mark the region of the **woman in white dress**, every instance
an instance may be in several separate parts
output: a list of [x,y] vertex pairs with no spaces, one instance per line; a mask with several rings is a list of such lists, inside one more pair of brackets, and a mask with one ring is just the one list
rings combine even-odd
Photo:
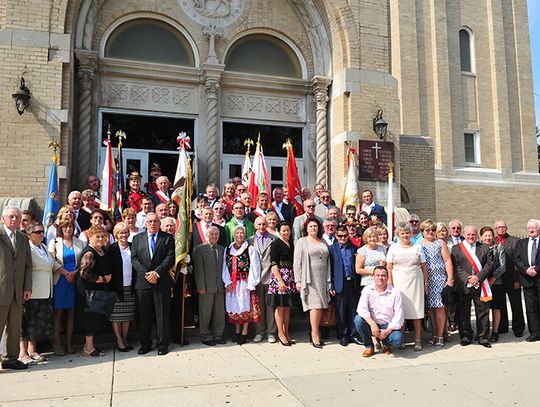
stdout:
[[413,320],[415,335],[415,351],[422,351],[422,346],[421,338],[422,330],[421,321],[425,314],[424,301],[424,297],[428,292],[428,276],[425,257],[421,245],[412,245],[411,240],[412,229],[408,222],[403,222],[398,225],[396,233],[399,239],[398,243],[389,247],[386,260],[389,273],[389,284],[391,284],[402,293],[402,301],[405,319]]
[[222,277],[226,289],[225,300],[226,310],[229,322],[235,325],[235,334],[233,341],[241,345],[245,343],[247,339],[248,329],[249,322],[260,322],[261,315],[257,295],[255,291],[256,286],[259,284],[261,275],[261,265],[259,256],[256,249],[245,241],[246,237],[246,229],[241,225],[237,225],[233,231],[233,237],[234,241],[225,249]]

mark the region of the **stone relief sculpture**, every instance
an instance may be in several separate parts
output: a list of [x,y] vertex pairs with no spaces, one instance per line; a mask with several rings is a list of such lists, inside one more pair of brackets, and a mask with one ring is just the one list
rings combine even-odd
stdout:
[[245,0],[179,0],[181,7],[188,16],[201,25],[206,26],[218,26],[223,27],[232,24],[241,15],[244,10],[245,4]]

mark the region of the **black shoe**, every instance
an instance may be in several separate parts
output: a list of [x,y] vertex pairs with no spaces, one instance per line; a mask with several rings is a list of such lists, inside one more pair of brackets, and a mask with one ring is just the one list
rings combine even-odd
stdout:
[[240,345],[242,345],[246,343],[247,341],[247,334],[245,335],[239,334],[238,336],[237,343]]
[[134,349],[132,346],[128,345],[126,347],[127,351],[130,351]]
[[490,335],[490,340],[488,341],[493,342],[498,342],[499,338],[499,333],[495,332],[492,332],[491,337]]
[[460,343],[461,346],[466,346],[471,345],[471,341],[468,339],[462,339]]
[[159,348],[158,349],[158,353],[156,354],[161,355],[167,355],[168,353],[168,348],[166,347],[161,347]]
[[207,341],[202,341],[202,343],[208,346],[216,346],[216,342],[213,340],[209,340]]
[[453,322],[451,324],[450,322],[449,328],[449,332],[454,332],[458,330],[458,326],[457,323]]
[[483,342],[479,342],[479,344],[486,348],[492,348],[491,344],[487,341],[481,341]]
[[292,346],[292,343],[288,341],[287,342],[283,342],[279,337],[278,335],[277,338],[279,342],[282,346]]
[[522,332],[514,332],[515,337],[518,338],[523,337],[524,333]]
[[2,369],[21,370],[27,369],[28,365],[18,360],[11,360],[7,361],[4,361],[1,363]]
[[342,338],[341,338],[339,342],[341,346],[345,346],[344,347],[348,346],[349,342],[348,338],[344,337]]
[[214,340],[215,344],[223,345],[227,343],[225,340],[220,338],[221,339],[218,339]]
[[525,340],[528,342],[532,342],[539,341],[540,339],[540,337],[536,335],[532,335],[528,336]]
[[118,351],[123,353],[125,352],[129,352],[129,351],[128,347],[120,348],[117,344],[117,349]]
[[349,338],[349,342],[352,343],[354,343],[358,345],[363,345],[363,342],[359,337],[353,336]]
[[240,336],[240,333],[234,333],[232,339],[231,337],[231,342],[236,343],[237,343]]
[[142,347],[138,350],[138,354],[141,355],[148,354],[146,353],[150,352],[151,348],[149,347]]

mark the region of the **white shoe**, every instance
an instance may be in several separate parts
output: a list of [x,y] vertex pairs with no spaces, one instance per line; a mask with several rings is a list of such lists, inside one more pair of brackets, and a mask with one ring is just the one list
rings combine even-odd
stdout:
[[253,340],[256,344],[257,343],[261,342],[263,338],[261,334],[256,334]]
[[269,333],[267,339],[268,343],[276,343],[277,341],[276,337],[274,335],[270,334]]

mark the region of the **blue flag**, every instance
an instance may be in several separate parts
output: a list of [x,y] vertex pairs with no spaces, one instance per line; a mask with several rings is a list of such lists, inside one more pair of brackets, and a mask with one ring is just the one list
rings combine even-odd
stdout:
[[47,197],[45,205],[44,213],[42,222],[45,227],[50,226],[55,220],[59,210],[59,191],[58,184],[57,167],[58,163],[56,151],[53,154],[52,163],[49,180]]

